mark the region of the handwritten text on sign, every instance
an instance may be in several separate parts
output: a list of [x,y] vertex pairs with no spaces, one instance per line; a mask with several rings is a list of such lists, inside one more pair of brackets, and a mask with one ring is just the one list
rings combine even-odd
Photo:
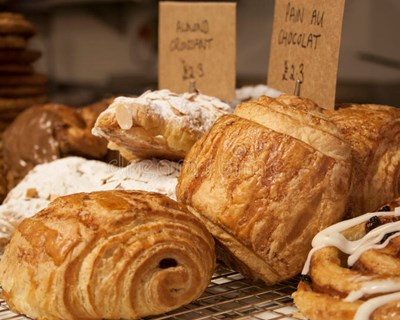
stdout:
[[159,45],[159,88],[166,88],[176,92],[187,92],[191,82],[195,81],[197,89],[202,93],[218,97],[225,100],[233,100],[235,96],[236,56],[236,5],[231,3],[160,2]]
[[323,0],[276,0],[275,7],[274,22],[269,64],[268,79],[269,85],[287,93],[293,94],[296,80],[301,81],[301,96],[311,98],[324,108],[333,108],[335,99],[337,74],[338,61],[344,4],[344,0],[333,1]]

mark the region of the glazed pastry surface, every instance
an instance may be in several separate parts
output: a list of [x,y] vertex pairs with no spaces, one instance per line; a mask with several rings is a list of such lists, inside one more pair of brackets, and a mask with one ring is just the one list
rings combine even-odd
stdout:
[[338,129],[323,114],[314,115],[303,110],[298,110],[270,98],[263,97],[256,101],[239,105],[233,115],[222,116],[208,132],[192,148],[185,159],[178,182],[177,199],[188,205],[194,213],[203,220],[216,239],[219,258],[232,267],[253,278],[261,279],[270,284],[292,277],[300,271],[311,245],[311,240],[318,231],[342,219],[351,187],[351,170],[350,147],[343,139]]
[[39,319],[133,319],[166,312],[190,302],[199,296],[208,285],[215,267],[214,241],[203,225],[180,204],[160,194],[137,191],[104,191],[106,192],[82,193],[58,198],[45,209],[20,224],[5,252],[0,264],[0,280],[3,290],[3,295],[12,310]]

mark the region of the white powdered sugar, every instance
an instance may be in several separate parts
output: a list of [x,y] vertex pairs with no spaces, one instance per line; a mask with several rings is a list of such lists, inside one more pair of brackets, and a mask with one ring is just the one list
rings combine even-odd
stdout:
[[[117,121],[121,129],[125,130],[131,128],[138,118],[140,113],[145,113],[149,117],[159,117],[165,121],[175,122],[179,126],[183,128],[188,126],[195,131],[204,132],[208,130],[219,116],[232,112],[231,107],[217,98],[197,93],[189,93],[177,94],[167,90],[159,90],[155,91],[147,91],[140,96],[135,98],[127,97],[117,97],[114,101],[102,114],[115,113]],[[96,125],[92,131],[96,135],[102,135],[100,130]],[[99,117],[101,119],[102,113]]]
[[260,85],[250,86],[244,86],[240,88],[236,89],[236,98],[231,104],[231,106],[235,106],[240,103],[245,101],[257,99],[262,96],[264,95],[272,98],[276,98],[283,94],[283,92],[282,92],[270,87],[263,84],[258,84]]
[[144,160],[132,163],[126,167],[121,168],[98,161],[75,157],[67,157],[48,163],[38,165],[13,189],[9,193],[5,201],[0,207],[0,246],[8,242],[14,229],[22,219],[33,215],[44,208],[56,197],[75,193],[117,189],[122,190],[141,190],[162,193],[175,200],[175,190],[180,169],[180,164],[166,160]]

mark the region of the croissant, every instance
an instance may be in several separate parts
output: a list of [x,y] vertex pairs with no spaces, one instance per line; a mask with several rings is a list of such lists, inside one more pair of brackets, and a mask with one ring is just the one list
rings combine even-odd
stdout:
[[400,205],[400,198],[394,202],[380,209],[389,211],[369,213],[334,225],[320,232],[313,240],[313,246],[303,270],[303,276],[298,286],[297,292],[293,294],[295,304],[305,316],[311,320],[342,320],[353,319],[357,320],[366,319],[381,320],[400,319],[400,261],[399,257],[400,247],[400,207],[390,212],[393,205]]
[[148,158],[162,158],[172,160],[178,160],[183,159],[186,153],[202,134],[207,131],[218,117],[231,111],[230,106],[215,98],[200,94],[194,93],[175,94],[166,89],[157,91],[148,91],[136,98],[118,97],[99,117],[92,132],[98,136],[103,137],[109,141],[109,148],[118,150],[128,160]]
[[39,319],[132,319],[163,313],[188,303],[199,296],[208,285],[215,267],[214,241],[203,225],[180,204],[160,194],[137,191],[105,191],[90,193],[81,193],[58,198],[36,215],[23,221],[18,227],[0,262],[0,282],[3,289],[2,294],[12,310]]
[[231,267],[254,279],[261,279],[270,285],[289,278],[300,272],[311,246],[311,240],[318,231],[342,219],[351,185],[351,168],[350,147],[342,138],[339,130],[321,113],[312,113],[305,109],[297,109],[271,98],[263,97],[257,100],[239,105],[235,110],[235,115],[225,115],[218,119],[212,128],[195,144],[186,157],[178,180],[177,193],[178,200],[188,205],[191,211],[203,221],[217,240],[217,257]]
[[400,195],[400,109],[386,106],[376,105],[342,105],[338,110],[332,111],[326,111],[327,117],[341,129],[345,138],[352,145],[352,154],[354,162],[354,185],[352,194],[349,201],[349,216],[354,217],[364,213],[372,211],[379,206]]

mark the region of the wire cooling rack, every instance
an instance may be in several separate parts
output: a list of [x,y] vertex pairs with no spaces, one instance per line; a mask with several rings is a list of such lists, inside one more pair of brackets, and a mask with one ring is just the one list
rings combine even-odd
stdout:
[[[296,317],[297,309],[294,307],[291,295],[296,289],[298,279],[296,278],[282,282],[274,286],[267,286],[261,282],[254,282],[244,278],[241,274],[222,267],[218,267],[217,271],[213,277],[211,283],[201,297],[190,304],[168,313],[154,317],[148,317],[147,320],[156,320],[166,319],[170,320],[195,319],[208,319],[212,320],[233,319],[244,319],[267,320],[282,319],[286,320],[293,319],[300,319]],[[4,300],[0,300],[0,320],[13,319],[18,320],[27,318],[21,315],[17,315],[9,310],[7,305]]]

